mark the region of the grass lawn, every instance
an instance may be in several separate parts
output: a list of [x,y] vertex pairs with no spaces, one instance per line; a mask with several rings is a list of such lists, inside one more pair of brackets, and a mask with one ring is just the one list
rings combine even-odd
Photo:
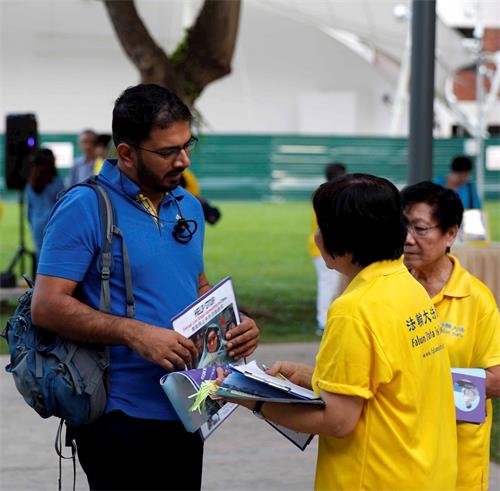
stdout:
[[[206,272],[212,284],[228,275],[232,275],[241,308],[251,313],[262,329],[262,342],[315,341],[315,272],[307,251],[307,236],[310,228],[311,210],[309,203],[299,202],[285,203],[221,202],[220,207],[224,218],[214,227],[207,225],[205,248]],[[0,271],[4,270],[14,253],[18,241],[17,205],[7,202],[4,206],[0,237]],[[492,457],[500,463],[500,401],[496,399],[496,420],[492,437]],[[500,241],[500,202],[486,204],[492,226],[493,240]],[[5,306],[0,318],[2,329],[11,307]],[[0,344],[0,352],[5,352],[5,346]]]

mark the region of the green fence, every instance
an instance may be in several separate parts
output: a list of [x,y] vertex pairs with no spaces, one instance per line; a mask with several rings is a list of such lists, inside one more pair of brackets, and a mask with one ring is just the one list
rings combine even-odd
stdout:
[[[326,137],[279,135],[206,135],[200,137],[200,142],[192,156],[192,169],[198,178],[205,197],[216,200],[307,200],[312,192],[323,179],[324,165],[333,160],[345,163],[350,172],[366,172],[386,177],[400,186],[405,184],[407,173],[408,139],[402,138],[359,137]],[[434,140],[434,176],[446,174],[452,157],[464,153],[465,140],[460,138]],[[485,190],[488,199],[500,200],[500,171],[485,170]],[[45,134],[40,137],[40,142],[71,142],[77,151],[77,134]],[[3,190],[3,135],[0,135],[0,190]],[[500,139],[489,139],[487,145],[500,145]],[[8,196],[13,193],[4,193]]]

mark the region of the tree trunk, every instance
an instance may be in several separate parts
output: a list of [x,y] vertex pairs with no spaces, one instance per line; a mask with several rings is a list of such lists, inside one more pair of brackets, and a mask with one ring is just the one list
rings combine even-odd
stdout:
[[157,83],[166,87],[175,92],[191,107],[207,85],[231,72],[231,62],[234,52],[238,29],[241,0],[205,0],[196,20],[173,54],[169,56],[158,46],[148,31],[135,6],[134,0],[103,0],[117,36],[126,54],[138,69],[142,83]]

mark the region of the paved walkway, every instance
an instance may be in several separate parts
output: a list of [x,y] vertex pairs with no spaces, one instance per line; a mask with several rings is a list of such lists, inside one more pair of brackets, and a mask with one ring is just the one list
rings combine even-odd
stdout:
[[[206,442],[204,464],[203,489],[208,491],[225,489],[237,491],[280,490],[292,491],[311,490],[313,486],[317,441],[317,437],[303,453],[264,422],[255,418],[248,410],[240,409]],[[24,402],[15,389],[11,376],[3,371],[8,357],[0,355],[0,416],[1,420],[0,459],[0,491],[45,491],[57,489],[58,462],[53,446],[57,424],[55,419],[42,420]],[[256,356],[260,362],[270,364],[278,358],[313,363],[318,344],[293,344],[261,345]],[[70,490],[72,485],[72,467],[70,461],[63,461],[63,490]],[[491,464],[490,491],[500,489],[500,466]],[[81,491],[88,489],[85,477],[78,466],[76,490]]]

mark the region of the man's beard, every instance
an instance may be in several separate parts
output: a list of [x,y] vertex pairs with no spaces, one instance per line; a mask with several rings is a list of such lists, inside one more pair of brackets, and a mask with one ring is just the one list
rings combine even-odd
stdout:
[[137,166],[137,177],[139,186],[146,189],[154,192],[165,193],[171,191],[179,185],[177,184],[170,186],[165,185],[161,183],[161,179],[155,174],[145,165],[142,157],[140,153],[138,153]]

